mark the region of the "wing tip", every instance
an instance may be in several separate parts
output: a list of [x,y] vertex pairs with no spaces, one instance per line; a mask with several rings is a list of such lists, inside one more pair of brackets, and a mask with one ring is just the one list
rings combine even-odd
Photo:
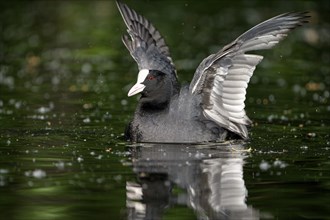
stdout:
[[309,11],[303,11],[299,12],[290,12],[282,14],[284,18],[285,17],[289,17],[294,18],[297,22],[295,26],[294,28],[293,26],[293,30],[295,27],[301,26],[306,23],[309,23],[311,16]]
[[127,7],[127,5],[118,0],[116,0],[116,4],[119,11],[127,27],[129,26],[128,22],[125,15],[126,14],[125,10]]
[[117,8],[118,8],[120,13],[122,14],[124,7],[125,9],[125,4],[118,0],[114,1],[116,2]]

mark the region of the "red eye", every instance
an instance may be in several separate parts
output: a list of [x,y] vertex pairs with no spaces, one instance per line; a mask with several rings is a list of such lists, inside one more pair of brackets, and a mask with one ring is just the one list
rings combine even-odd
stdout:
[[154,80],[156,78],[152,75],[151,75],[146,78],[149,80]]

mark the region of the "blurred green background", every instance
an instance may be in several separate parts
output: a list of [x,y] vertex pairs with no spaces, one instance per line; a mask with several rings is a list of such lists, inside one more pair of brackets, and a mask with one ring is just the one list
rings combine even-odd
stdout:
[[[137,98],[127,98],[127,92],[136,80],[137,66],[120,40],[126,29],[114,1],[73,1],[1,1],[0,6],[0,214],[1,219],[106,219],[126,219],[126,181],[137,180],[130,166],[130,155],[126,150],[123,132],[135,109]],[[260,22],[284,12],[299,11],[310,11],[310,23],[294,31],[274,49],[260,52],[265,58],[258,66],[248,88],[246,103],[247,114],[254,122],[248,147],[254,149],[244,164],[244,179],[249,192],[247,203],[262,212],[266,212],[275,219],[310,218],[324,219],[329,218],[330,174],[329,154],[330,144],[329,132],[330,118],[330,1],[181,1],[124,1],[132,8],[150,20],[165,38],[178,71],[180,82],[185,83],[190,81],[199,62],[211,53],[215,52],[247,30]],[[289,164],[278,176],[275,171],[261,172],[259,166],[262,161],[273,162],[277,157]],[[164,219],[195,219],[192,209],[184,208],[169,209],[164,215]]]

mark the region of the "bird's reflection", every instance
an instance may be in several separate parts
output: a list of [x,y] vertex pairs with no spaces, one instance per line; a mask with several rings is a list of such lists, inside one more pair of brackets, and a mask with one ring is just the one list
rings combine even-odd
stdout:
[[131,151],[133,168],[138,177],[138,182],[126,182],[128,219],[161,219],[164,211],[176,205],[185,205],[195,210],[198,219],[259,219],[259,212],[246,204],[247,190],[244,183],[243,174],[243,166],[245,154],[243,145],[239,143],[227,143],[229,144],[205,145],[185,145],[163,144],[146,144],[139,146],[131,146],[127,149]]

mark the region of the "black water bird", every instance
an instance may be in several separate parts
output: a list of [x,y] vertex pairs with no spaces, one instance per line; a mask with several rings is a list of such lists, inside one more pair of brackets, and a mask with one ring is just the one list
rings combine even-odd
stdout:
[[122,40],[131,55],[138,65],[139,70],[137,82],[128,92],[128,96],[142,93],[133,119],[128,126],[126,132],[127,139],[136,142],[172,142],[181,143],[185,142],[194,143],[198,142],[223,141],[232,138],[248,139],[248,128],[251,124],[251,120],[246,115],[244,102],[248,83],[257,65],[262,60],[263,56],[245,53],[247,52],[272,48],[281,40],[286,37],[289,31],[307,22],[308,17],[306,12],[296,13],[285,13],[260,23],[244,33],[235,40],[214,54],[209,55],[201,62],[196,70],[190,85],[180,86],[175,67],[170,55],[169,49],[161,35],[150,22],[123,3],[117,1],[117,5],[127,27],[128,35],[124,35]]

